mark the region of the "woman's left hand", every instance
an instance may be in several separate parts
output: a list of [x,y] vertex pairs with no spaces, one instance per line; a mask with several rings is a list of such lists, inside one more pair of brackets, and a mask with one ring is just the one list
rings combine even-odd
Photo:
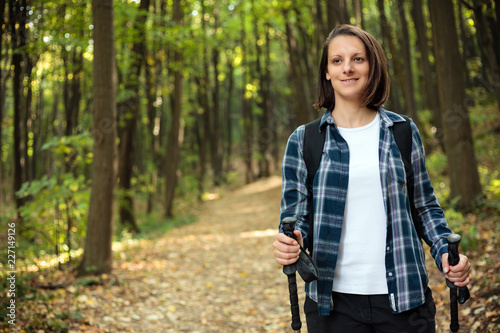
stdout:
[[448,260],[448,253],[443,254],[441,259],[443,272],[446,274],[446,278],[451,282],[452,282],[458,287],[463,287],[468,285],[470,281],[469,276],[471,265],[468,259],[465,255],[459,254],[459,263],[454,266],[450,266]]

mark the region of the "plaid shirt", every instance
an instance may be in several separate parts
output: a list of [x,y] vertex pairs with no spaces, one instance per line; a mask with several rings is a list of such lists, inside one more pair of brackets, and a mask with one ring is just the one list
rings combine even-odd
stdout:
[[[392,112],[379,108],[381,122],[379,150],[379,164],[382,189],[387,216],[387,230],[385,263],[389,302],[393,312],[398,313],[417,307],[425,302],[425,291],[428,286],[428,280],[422,244],[412,221],[409,201],[406,189],[406,178],[404,166],[399,150],[392,133],[391,126],[396,122],[405,121],[402,117]],[[329,111],[321,119],[319,130],[327,130],[321,161],[313,182],[314,238],[312,256],[318,267],[320,279],[306,285],[306,294],[318,303],[320,315],[329,315],[333,282],[345,210],[349,171],[349,151],[347,143],[340,134]],[[437,266],[441,269],[441,257],[447,250],[446,236],[451,233],[441,208],[436,198],[426,169],[424,148],[416,125],[412,121],[412,148],[411,159],[414,176],[414,201],[418,217],[414,224],[422,227],[421,237],[429,245]],[[310,197],[307,188],[307,171],[303,156],[303,139],[305,126],[301,125],[293,132],[288,141],[282,165],[283,178],[280,221],[286,217],[292,216],[297,218],[296,229],[301,231],[306,249],[308,241],[308,201]]]

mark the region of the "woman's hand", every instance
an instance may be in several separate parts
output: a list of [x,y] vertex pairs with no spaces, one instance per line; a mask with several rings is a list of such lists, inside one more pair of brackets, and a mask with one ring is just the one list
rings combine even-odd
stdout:
[[302,235],[300,231],[296,230],[294,232],[297,238],[297,241],[289,237],[282,233],[277,233],[275,242],[273,243],[274,251],[275,258],[277,263],[281,265],[289,265],[294,263],[298,260],[300,252],[300,248],[299,243],[302,247]]
[[442,267],[443,271],[446,275],[446,277],[449,281],[454,283],[458,287],[463,287],[468,285],[470,281],[469,276],[471,265],[468,259],[465,255],[459,254],[459,263],[454,266],[450,266],[448,260],[448,253],[442,254]]

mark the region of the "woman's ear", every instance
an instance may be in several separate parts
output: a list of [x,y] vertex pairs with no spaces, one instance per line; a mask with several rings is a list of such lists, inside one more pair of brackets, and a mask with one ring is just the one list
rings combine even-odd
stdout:
[[331,79],[331,77],[327,71],[325,74],[327,80],[330,81]]

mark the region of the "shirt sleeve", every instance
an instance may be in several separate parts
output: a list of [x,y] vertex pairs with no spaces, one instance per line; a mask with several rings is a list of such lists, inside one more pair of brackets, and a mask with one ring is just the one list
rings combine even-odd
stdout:
[[417,126],[411,121],[412,131],[412,152],[411,156],[414,175],[414,202],[417,214],[417,218],[416,225],[420,226],[422,239],[430,246],[430,251],[435,261],[438,268],[442,271],[441,260],[442,255],[448,251],[448,247],[446,237],[452,232],[448,226],[444,213],[438,202],[426,168],[425,153],[422,141]]
[[280,221],[279,231],[282,232],[281,221],[287,217],[296,217],[297,221],[295,229],[301,231],[303,237],[304,247],[307,248],[307,238],[309,226],[308,196],[307,183],[307,170],[303,156],[303,139],[305,126],[303,124],[293,132],[289,138],[286,147],[282,164],[282,189]]

